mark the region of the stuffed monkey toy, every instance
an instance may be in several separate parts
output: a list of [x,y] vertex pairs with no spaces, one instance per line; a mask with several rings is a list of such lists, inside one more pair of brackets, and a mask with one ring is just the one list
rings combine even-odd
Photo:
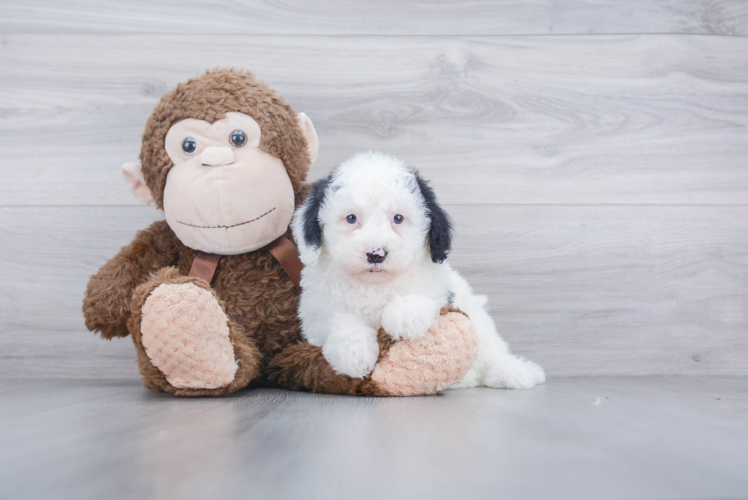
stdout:
[[86,327],[106,338],[132,336],[143,381],[147,387],[181,396],[216,396],[229,394],[250,384],[327,393],[375,396],[431,394],[457,383],[473,364],[477,349],[475,334],[468,319],[457,310],[445,309],[427,337],[411,342],[392,342],[386,332],[380,331],[380,358],[372,374],[356,379],[334,373],[318,348],[303,341],[297,312],[301,264],[288,227],[294,211],[308,190],[306,174],[317,154],[318,138],[310,119],[303,113],[296,114],[274,91],[247,72],[219,68],[180,85],[162,98],[147,122],[139,162],[123,165],[124,175],[135,195],[163,210],[166,218],[143,230],[89,280],[83,304]]

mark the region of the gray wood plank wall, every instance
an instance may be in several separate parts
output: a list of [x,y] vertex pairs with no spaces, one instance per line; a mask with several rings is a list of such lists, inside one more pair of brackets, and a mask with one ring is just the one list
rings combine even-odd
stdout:
[[130,340],[103,342],[84,330],[79,306],[88,276],[160,213],[135,201],[121,179],[118,166],[137,157],[144,123],[160,96],[177,83],[218,65],[251,69],[315,122],[323,150],[309,177],[316,179],[350,154],[367,149],[385,150],[408,160],[430,178],[457,225],[457,238],[452,260],[480,293],[487,293],[496,323],[517,352],[543,364],[550,375],[748,374],[748,36],[748,1],[565,1],[299,2],[112,2],[17,0],[0,3],[0,261],[4,262],[0,292],[0,376],[67,377],[137,377]]

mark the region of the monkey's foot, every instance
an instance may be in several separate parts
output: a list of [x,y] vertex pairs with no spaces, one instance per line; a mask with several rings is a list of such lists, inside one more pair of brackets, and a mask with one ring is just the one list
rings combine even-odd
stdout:
[[191,283],[179,284],[161,284],[154,289],[144,304],[142,312],[141,331],[144,348],[153,364],[163,372],[170,384],[178,388],[190,388],[213,389],[228,385],[234,378],[238,367],[234,357],[232,345],[229,338],[228,319],[215,298],[209,291],[200,288]]
[[[257,374],[258,354],[252,343],[242,345],[237,342],[242,336],[237,334],[236,327],[228,318],[222,305],[206,282],[198,278],[179,276],[175,269],[164,269],[155,275],[135,293],[134,302],[140,302],[137,297],[144,298],[139,313],[139,325],[135,325],[138,335],[132,335],[137,344],[140,340],[146,360],[139,356],[144,380],[148,386],[182,395],[211,395],[224,394],[245,386]],[[156,368],[165,381],[153,380],[153,370],[149,365]]]
[[[380,389],[391,395],[402,396],[433,394],[446,389],[461,380],[471,367],[476,358],[478,350],[477,337],[468,317],[454,308],[444,308],[441,315],[425,337],[412,341],[394,343],[380,359],[371,375],[371,380]],[[380,330],[380,342],[384,332]]]

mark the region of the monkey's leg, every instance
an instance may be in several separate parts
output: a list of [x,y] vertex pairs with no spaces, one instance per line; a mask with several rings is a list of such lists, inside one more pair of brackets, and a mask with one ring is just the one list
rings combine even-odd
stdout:
[[[478,353],[477,336],[467,315],[455,308],[447,306],[443,308],[437,322],[425,337],[412,341],[395,343],[379,361],[371,375],[372,382],[380,389],[392,395],[405,396],[432,394],[445,390],[461,380],[473,365]],[[380,328],[380,338],[387,334]]]
[[477,338],[469,319],[455,308],[444,308],[437,322],[425,337],[413,341],[396,343],[380,328],[378,338],[380,346],[380,358],[372,374],[362,379],[355,379],[335,373],[322,355],[321,348],[304,342],[288,347],[270,362],[268,378],[273,383],[289,389],[323,393],[374,396],[404,396],[433,394],[446,389],[461,380],[471,367],[477,355]]
[[152,275],[148,281],[137,288],[133,296],[131,309],[133,313],[128,326],[136,347],[138,362],[144,383],[147,387],[181,396],[211,396],[226,395],[246,386],[259,375],[261,355],[251,339],[247,338],[241,328],[227,317],[225,308],[206,281],[199,278],[182,276],[173,268],[165,268]]

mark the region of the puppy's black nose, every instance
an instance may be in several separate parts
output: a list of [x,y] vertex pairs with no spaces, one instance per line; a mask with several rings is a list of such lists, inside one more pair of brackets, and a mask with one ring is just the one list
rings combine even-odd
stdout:
[[366,252],[367,262],[371,264],[375,264],[382,263],[385,259],[387,255],[387,252],[381,248],[377,248]]

